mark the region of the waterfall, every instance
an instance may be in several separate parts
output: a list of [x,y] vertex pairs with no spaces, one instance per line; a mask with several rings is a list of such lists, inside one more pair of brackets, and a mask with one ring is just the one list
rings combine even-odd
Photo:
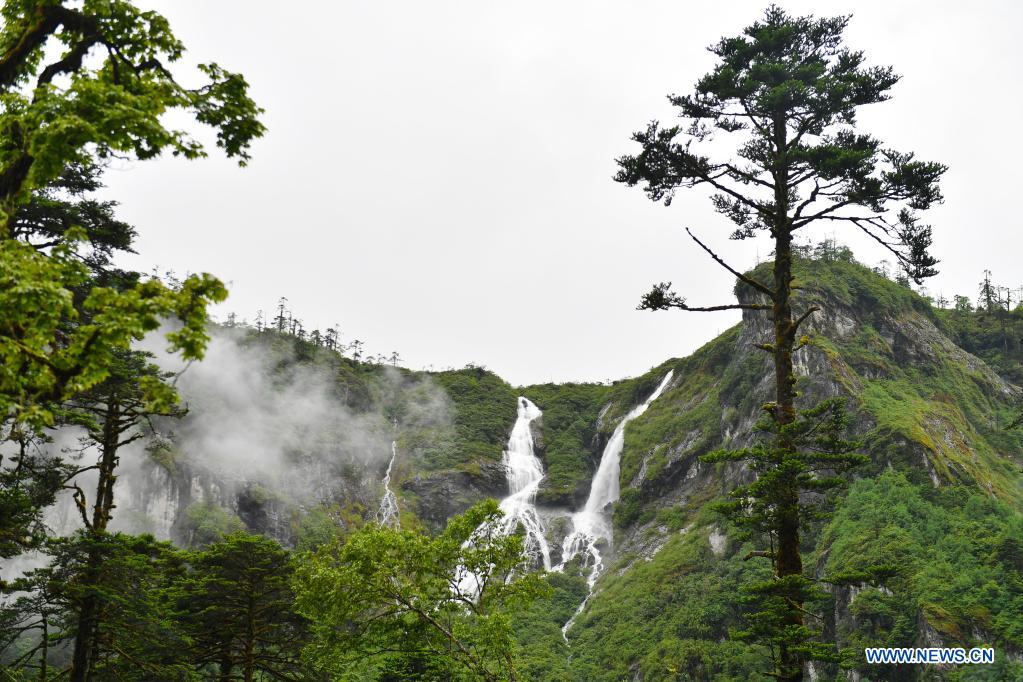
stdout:
[[521,523],[525,531],[525,550],[535,563],[541,562],[546,570],[551,569],[550,549],[546,539],[544,526],[535,505],[535,497],[544,474],[541,462],[535,454],[531,425],[542,413],[536,405],[521,396],[518,403],[518,415],[502,459],[508,481],[509,495],[500,502],[500,509],[505,513],[500,531],[505,535],[511,535]]
[[390,482],[392,471],[396,457],[396,441],[392,440],[391,447],[391,457],[383,480],[384,492],[377,514],[377,520],[379,524],[385,526],[390,525],[399,526],[399,521],[398,515],[399,510],[396,496],[390,487]]
[[[471,546],[480,535],[489,531],[506,537],[515,532],[521,523],[525,531],[524,550],[534,564],[542,564],[545,570],[551,570],[550,548],[545,535],[544,525],[535,505],[535,497],[544,475],[541,462],[535,455],[531,423],[543,414],[538,407],[522,396],[518,400],[517,418],[502,458],[510,493],[500,502],[499,506],[504,515],[497,526],[488,528],[486,524],[481,525],[465,544]],[[480,582],[480,576],[460,565],[455,576],[456,592],[477,598]]]
[[587,580],[589,593],[574,615],[562,628],[563,636],[586,605],[597,579],[604,568],[602,555],[598,544],[602,541],[610,543],[613,537],[612,522],[608,506],[618,500],[620,492],[620,458],[624,445],[624,431],[627,423],[643,414],[654,400],[665,390],[673,375],[673,370],[667,373],[653,393],[642,403],[634,408],[619,422],[603,451],[599,465],[592,482],[589,496],[584,507],[572,516],[573,531],[564,539],[562,551],[562,561],[554,570],[563,571],[568,562],[584,552],[588,557],[583,564],[592,566]]

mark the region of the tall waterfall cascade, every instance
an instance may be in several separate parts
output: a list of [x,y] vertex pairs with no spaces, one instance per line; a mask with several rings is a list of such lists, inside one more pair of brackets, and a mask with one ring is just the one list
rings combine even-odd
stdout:
[[536,455],[531,427],[533,421],[542,415],[540,409],[525,397],[519,397],[518,402],[518,415],[502,460],[506,473],[509,490],[509,495],[500,502],[500,508],[504,514],[500,530],[503,535],[511,535],[521,523],[525,531],[524,543],[527,554],[537,563],[541,563],[546,571],[551,569],[550,549],[546,538],[544,525],[535,505],[535,498],[544,475],[542,464]]
[[[542,464],[536,455],[531,426],[533,421],[542,415],[541,410],[525,397],[519,397],[518,401],[517,418],[502,458],[510,493],[500,502],[499,507],[505,516],[495,525],[482,524],[465,544],[470,546],[480,534],[488,532],[508,536],[516,532],[520,524],[525,531],[524,548],[526,554],[535,565],[542,565],[545,570],[551,570],[550,548],[545,535],[545,527],[535,505],[535,498],[544,475]],[[455,579],[458,592],[475,597],[479,595],[480,576],[463,566],[458,566]]]
[[[564,540],[562,548],[562,561],[553,569],[562,572],[567,564],[581,554],[587,555],[583,564],[590,567],[587,583],[591,594],[597,579],[604,569],[603,558],[599,546],[601,542],[612,543],[613,529],[609,506],[618,500],[620,493],[620,460],[624,445],[624,430],[629,422],[642,415],[667,387],[673,376],[673,369],[667,373],[653,393],[642,403],[633,408],[617,425],[603,451],[599,465],[591,484],[590,494],[583,508],[571,516],[573,530]],[[589,600],[589,594],[575,614],[562,629],[564,635]]]

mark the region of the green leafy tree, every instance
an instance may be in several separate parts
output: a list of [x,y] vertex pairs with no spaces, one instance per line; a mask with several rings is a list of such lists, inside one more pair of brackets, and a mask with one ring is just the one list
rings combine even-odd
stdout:
[[7,0],[2,6],[4,25],[0,35],[0,126],[4,140],[0,148],[0,217],[9,237],[9,219],[34,189],[47,185],[73,163],[89,164],[93,159],[125,154],[146,160],[166,151],[193,159],[205,155],[204,147],[185,131],[168,127],[166,113],[180,111],[217,132],[217,145],[244,163],[252,140],[264,131],[257,117],[260,110],[248,96],[245,78],[211,63],[198,65],[204,81],[191,88],[181,84],[170,69],[185,51],[160,13],[140,10],[125,0],[87,0],[77,3],[55,0]]
[[291,555],[272,539],[237,532],[191,556],[191,571],[178,590],[177,602],[182,624],[189,638],[188,659],[199,669],[216,667],[218,680],[224,681],[240,679],[249,682],[255,679],[293,680],[301,678],[300,654],[308,632],[308,623],[294,611],[294,596],[291,585],[293,569]]
[[[50,185],[34,193],[30,202],[20,207],[12,224],[14,238],[43,253],[55,247],[67,246],[61,241],[70,230],[83,230],[87,239],[78,244],[83,248],[69,252],[68,257],[78,259],[89,275],[83,278],[81,285],[70,290],[74,307],[81,317],[89,314],[80,307],[81,299],[88,295],[90,287],[98,285],[127,289],[138,285],[138,276],[111,267],[110,259],[115,252],[130,250],[135,229],[114,217],[114,203],[97,201],[88,196],[100,187],[98,166],[73,166]],[[7,421],[1,433],[18,446],[18,450],[0,470],[0,544],[0,556],[8,556],[36,547],[45,536],[41,513],[74,472],[75,467],[46,452],[40,445],[48,440],[29,423],[14,418]],[[54,416],[54,411],[47,410],[49,418]],[[21,295],[17,289],[12,295]]]
[[[936,260],[928,254],[932,228],[919,222],[919,212],[942,199],[937,183],[946,168],[882,146],[879,140],[856,130],[858,107],[885,101],[898,78],[890,67],[866,67],[864,53],[847,49],[841,40],[849,18],[793,17],[772,5],[761,20],[710,47],[719,63],[697,83],[693,94],[669,96],[685,124],[663,127],[655,121],[633,136],[642,151],[618,159],[620,170],[615,179],[632,187],[643,182],[649,199],[669,203],[679,188],[709,188],[714,209],[732,223],[732,239],[749,239],[767,233],[774,245],[772,281],[759,281],[736,270],[687,229],[698,245],[753,292],[748,300],[726,305],[692,306],[667,283],[658,284],[642,299],[641,309],[707,311],[735,309],[769,314],[774,337],[759,346],[774,358],[775,400],[765,407],[773,423],[771,448],[750,452],[755,468],[775,471],[772,489],[779,494],[765,518],[775,576],[774,592],[785,613],[775,628],[761,634],[777,646],[776,676],[783,680],[799,680],[809,651],[802,642],[808,638],[803,615],[800,493],[814,464],[799,449],[793,425],[798,423],[793,354],[805,341],[799,329],[818,307],[793,311],[793,238],[810,227],[836,223],[854,226],[891,251],[908,275],[918,282],[935,273]],[[733,140],[733,154],[711,159],[709,147],[712,142],[716,154]]]
[[526,572],[521,536],[505,537],[493,530],[502,515],[494,501],[486,501],[451,519],[442,534],[433,538],[411,530],[368,525],[354,532],[346,539],[320,549],[296,569],[297,609],[313,623],[314,642],[306,650],[319,667],[341,679],[518,680],[511,619],[535,598],[550,593],[543,576]]
[[[103,380],[113,353],[156,328],[165,317],[178,320],[182,326],[167,336],[172,350],[188,358],[200,358],[208,338],[205,331],[206,305],[224,299],[224,286],[209,274],[190,277],[173,289],[152,278],[127,289],[89,285],[89,267],[76,254],[96,228],[95,217],[111,227],[101,206],[98,214],[83,207],[55,232],[53,225],[35,224],[37,232],[50,233],[50,246],[41,252],[38,243],[19,239],[18,209],[46,198],[36,193],[73,170],[117,155],[148,159],[166,151],[189,158],[202,157],[207,151],[185,131],[168,127],[168,113],[179,111],[216,131],[217,145],[244,164],[252,140],[263,133],[258,108],[248,96],[245,79],[214,64],[200,64],[201,81],[193,88],[181,84],[170,69],[185,51],[162,16],[120,0],[86,0],[80,4],[53,0],[8,0],[2,5],[3,25],[0,29],[0,411],[6,424],[26,423],[34,427],[52,425],[54,405]],[[31,222],[30,210],[21,217]]]
[[[137,276],[111,268],[111,258],[116,251],[130,251],[135,229],[114,217],[115,202],[93,200],[89,195],[100,188],[99,167],[74,165],[49,185],[35,192],[29,202],[19,207],[12,225],[12,236],[43,253],[62,244],[62,240],[70,230],[83,230],[87,239],[69,256],[79,259],[91,275],[70,293],[79,300],[88,293],[88,288],[98,283],[129,288],[137,284]],[[17,444],[17,450],[0,470],[0,556],[9,556],[37,547],[45,537],[45,528],[41,517],[43,509],[53,503],[55,495],[74,474],[76,467],[50,454],[42,447],[49,439],[29,425],[11,420],[2,435]]]
[[[184,112],[216,132],[218,147],[245,163],[251,141],[263,134],[258,108],[248,96],[245,79],[214,64],[200,65],[200,78],[193,88],[180,84],[170,69],[184,51],[164,18],[122,0],[8,0],[2,4],[3,23],[0,27],[0,440],[26,441],[45,427],[53,426],[63,403],[105,380],[120,353],[168,320],[179,325],[167,337],[170,351],[189,359],[201,359],[207,341],[206,306],[227,296],[223,284],[208,274],[192,276],[172,288],[153,278],[130,277],[109,267],[113,252],[129,250],[135,229],[113,217],[113,204],[86,197],[99,186],[97,165],[114,156],[147,159],[166,151],[194,158],[207,153],[186,131],[167,127],[167,113]],[[0,550],[6,556],[38,543],[39,510],[49,503],[63,476],[59,463],[22,452],[4,469],[0,485]],[[146,386],[161,392],[157,382]]]

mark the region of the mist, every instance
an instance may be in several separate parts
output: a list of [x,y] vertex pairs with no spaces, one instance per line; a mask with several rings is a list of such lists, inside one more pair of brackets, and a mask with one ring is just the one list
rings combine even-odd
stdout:
[[295,344],[293,338],[258,334],[247,328],[212,327],[212,339],[203,361],[187,364],[161,350],[162,335],[154,335],[141,347],[153,353],[159,366],[177,374],[175,383],[187,413],[183,418],[154,420],[155,432],[140,455],[122,458],[123,493],[129,498],[130,514],[120,519],[135,531],[148,529],[131,524],[131,515],[142,515],[157,535],[180,540],[175,531],[188,504],[216,504],[243,516],[246,505],[266,506],[271,519],[242,518],[248,524],[285,540],[287,517],[317,507],[356,505],[374,510],[383,491],[381,482],[400,429],[451,425],[451,399],[427,377],[411,377],[392,367],[362,368],[354,379],[350,367],[332,352]]
[[[153,354],[156,365],[177,375],[174,382],[187,413],[182,418],[153,418],[149,436],[121,448],[111,530],[152,535],[188,545],[189,510],[200,506],[217,507],[239,517],[249,530],[268,533],[286,543],[291,540],[293,520],[314,508],[353,508],[371,516],[383,494],[382,480],[391,456],[392,441],[401,442],[401,432],[440,433],[453,427],[451,398],[426,375],[412,376],[392,366],[359,369],[360,386],[353,385],[351,368],[335,353],[296,344],[293,338],[255,332],[249,329],[213,326],[205,359],[187,364],[166,351],[163,330],[148,337],[137,347]],[[51,442],[40,446],[48,456],[64,458],[87,468],[99,455],[95,447],[83,447],[81,427],[64,427],[50,432]],[[46,512],[45,521],[55,535],[68,535],[84,527],[69,490]],[[89,508],[94,502],[96,471],[78,473],[73,482],[84,490]],[[4,568],[20,571],[39,564],[41,558],[34,555]],[[395,470],[405,470],[410,453],[399,445]]]

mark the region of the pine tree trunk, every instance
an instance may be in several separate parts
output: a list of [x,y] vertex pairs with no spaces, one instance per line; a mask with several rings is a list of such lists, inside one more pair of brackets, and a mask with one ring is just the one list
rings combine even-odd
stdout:
[[[784,119],[778,116],[774,128],[776,149],[778,153],[779,167],[775,176],[775,225],[774,298],[772,312],[774,327],[774,355],[776,390],[774,420],[779,431],[775,445],[778,456],[777,465],[781,465],[786,454],[793,451],[795,445],[780,432],[783,427],[794,422],[796,418],[795,399],[796,395],[793,356],[797,330],[791,307],[792,261],[792,239],[791,224],[788,214],[788,172],[784,159],[787,142],[787,131]],[[792,480],[782,482],[782,498],[777,509],[777,544],[773,561],[776,578],[783,579],[789,576],[801,576],[803,571],[800,549],[799,497],[797,483],[793,475]],[[777,679],[781,682],[802,682],[802,656],[793,653],[783,643],[779,648]],[[803,626],[802,599],[799,594],[788,596],[788,606],[782,626],[786,628]]]
[[[78,618],[78,625],[75,638],[71,669],[69,677],[70,682],[88,682],[93,659],[92,659],[94,634],[97,628],[99,605],[96,596],[91,594],[84,598]],[[86,571],[83,577],[87,585],[95,585],[100,558],[94,549],[90,549]]]
[[[98,469],[99,474],[93,511],[92,526],[89,530],[90,542],[81,584],[87,590],[99,584],[102,570],[102,554],[98,545],[106,531],[113,506],[113,486],[116,479],[114,472],[117,464],[119,405],[112,401],[107,407],[104,417],[101,445],[101,457]],[[91,592],[83,600],[79,615],[69,678],[70,682],[88,682],[95,659],[96,634],[98,629],[101,605],[97,596]]]
[[49,615],[44,609],[42,621],[42,636],[39,675],[39,682],[47,682],[48,676],[48,639],[49,635],[48,620]]

